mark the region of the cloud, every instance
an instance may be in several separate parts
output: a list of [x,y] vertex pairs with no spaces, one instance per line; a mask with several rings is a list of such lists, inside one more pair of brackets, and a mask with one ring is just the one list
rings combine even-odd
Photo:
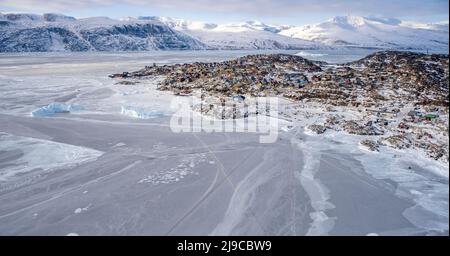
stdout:
[[419,0],[362,0],[358,1],[350,0],[240,0],[126,0],[52,0],[48,1],[36,0],[0,0],[0,8],[5,9],[35,12],[67,12],[77,10],[98,8],[100,13],[102,7],[117,6],[132,6],[152,8],[152,9],[183,10],[194,12],[211,12],[209,13],[253,15],[272,17],[288,16],[293,17],[300,15],[329,14],[379,15],[392,17],[413,16],[448,15],[448,10],[449,4],[447,0],[431,0],[427,1]]

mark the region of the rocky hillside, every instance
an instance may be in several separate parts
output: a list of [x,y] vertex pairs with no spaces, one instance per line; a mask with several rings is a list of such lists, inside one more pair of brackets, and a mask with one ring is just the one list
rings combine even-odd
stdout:
[[360,146],[371,151],[379,151],[381,147],[388,147],[400,150],[415,150],[429,158],[448,163],[449,61],[448,55],[430,55],[407,52],[377,52],[355,62],[339,65],[331,65],[321,62],[313,62],[298,56],[278,54],[264,55],[251,55],[233,60],[217,63],[195,63],[158,66],[154,65],[135,72],[110,75],[119,80],[118,84],[130,86],[147,78],[162,77],[158,89],[171,91],[177,95],[198,97],[204,101],[192,106],[193,110],[218,119],[235,119],[247,117],[251,115],[268,114],[267,109],[250,106],[256,97],[273,96],[281,96],[291,100],[288,108],[278,112],[285,119],[309,124],[305,131],[312,134],[322,134],[329,130],[357,136],[361,140]]
[[149,21],[141,22],[118,21],[105,18],[76,19],[72,17],[52,14],[37,15],[25,14],[7,14],[0,16],[0,52],[36,52],[59,51],[134,51],[157,50],[173,49],[180,50],[188,49],[192,50],[205,49],[206,45],[199,41],[181,32],[172,29],[163,23]]
[[388,51],[384,52],[377,52],[355,62],[349,63],[350,66],[366,74],[378,74],[378,80],[383,81],[385,86],[393,83],[393,89],[401,89],[410,92],[413,97],[424,105],[429,104],[432,100],[435,104],[444,106],[448,105],[449,83],[449,59],[448,55],[438,54],[429,55],[417,53],[393,51]]
[[119,74],[114,76],[127,78],[165,75],[166,79],[160,84],[160,89],[169,90],[187,90],[198,88],[208,91],[215,91],[229,95],[238,94],[250,94],[254,96],[277,95],[281,94],[293,99],[312,99],[324,102],[332,102],[336,105],[361,105],[372,106],[381,101],[393,101],[414,102],[420,105],[428,105],[447,106],[449,90],[449,60],[448,55],[429,55],[409,52],[389,51],[375,53],[355,62],[339,65],[329,65],[323,62],[313,62],[298,56],[281,54],[259,55],[251,55],[219,63],[200,63],[166,66],[149,66],[142,70],[133,73]]

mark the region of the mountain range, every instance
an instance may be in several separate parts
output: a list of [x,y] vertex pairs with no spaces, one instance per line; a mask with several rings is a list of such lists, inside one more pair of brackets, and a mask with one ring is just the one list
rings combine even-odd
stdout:
[[448,22],[427,24],[415,22],[370,17],[348,16],[335,17],[322,23],[302,26],[278,25],[271,25],[256,21],[251,21],[238,23],[220,24],[153,16],[123,18],[118,20],[105,17],[84,18],[80,19],[59,14],[48,13],[43,15],[19,13],[12,13],[4,14],[0,13],[0,52],[36,52],[59,51],[136,51],[159,50],[208,50],[225,49],[230,50],[247,49],[315,49],[345,47],[357,47],[387,49],[428,50],[448,52],[449,32]]

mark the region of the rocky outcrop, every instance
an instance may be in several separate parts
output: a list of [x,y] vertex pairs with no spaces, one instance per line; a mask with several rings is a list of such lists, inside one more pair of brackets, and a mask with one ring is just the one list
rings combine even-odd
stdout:
[[307,127],[307,129],[313,133],[317,134],[321,134],[325,132],[327,128],[325,126],[321,125],[314,124]]
[[342,126],[345,131],[351,134],[360,135],[381,135],[385,133],[381,130],[373,126],[368,124],[364,125],[361,125],[354,121],[346,121]]
[[360,141],[360,145],[366,149],[370,151],[378,152],[379,150],[379,143],[375,141],[369,139],[365,139],[365,140]]
[[404,135],[395,135],[387,137],[386,137],[379,140],[379,143],[383,145],[391,147],[395,149],[403,149],[410,148],[411,146],[411,140]]

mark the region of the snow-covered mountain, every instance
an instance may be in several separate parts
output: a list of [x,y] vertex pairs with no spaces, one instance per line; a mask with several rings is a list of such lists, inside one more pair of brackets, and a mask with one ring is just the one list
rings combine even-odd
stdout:
[[276,34],[287,27],[280,26],[268,26],[262,23],[249,22],[240,24],[219,25],[192,21],[186,21],[167,18],[150,17],[128,18],[117,20],[104,17],[99,17],[79,19],[59,14],[46,14],[42,15],[30,14],[0,14],[0,52],[90,51],[133,51],[179,49],[201,50],[206,49],[314,49],[319,48],[318,43]]
[[149,16],[135,18],[131,17],[118,20],[102,17],[78,19],[60,14],[0,14],[0,52],[59,51],[122,51],[180,49],[200,50],[205,49],[317,49],[335,47],[371,47],[385,49],[399,49],[432,50],[448,52],[449,33],[448,22],[428,24],[392,19],[369,18],[354,16],[336,17],[320,24],[301,26],[277,25],[271,25],[256,21],[226,24],[219,24],[162,17]]
[[279,34],[291,37],[323,43],[329,45],[368,47],[395,49],[416,49],[423,50],[427,49],[442,50],[448,49],[449,35],[448,22],[444,23],[426,24],[414,22],[407,22],[396,19],[389,19],[373,18],[354,16],[345,16],[341,17],[336,17],[320,24],[292,27],[281,31]]
[[296,38],[293,38],[278,34],[282,30],[290,28],[289,26],[268,25],[257,21],[249,21],[240,23],[222,24],[207,23],[196,21],[191,21],[166,17],[139,17],[138,20],[147,20],[158,21],[178,31],[185,33],[206,44],[209,48],[216,49],[305,49],[316,49],[323,46],[319,43]]
[[0,52],[34,52],[57,51],[136,51],[168,49],[207,49],[206,45],[190,36],[175,30],[159,22],[149,21],[120,21],[102,17],[79,19],[62,15],[54,14],[35,15],[33,14],[0,14]]
[[429,49],[444,52],[448,51],[449,33],[448,22],[428,24],[406,21],[390,18],[371,18],[355,16],[345,16],[341,17],[335,17],[325,22],[319,24],[302,26],[276,25],[270,25],[257,21],[227,24],[221,24],[207,23],[162,17],[139,17],[143,19],[159,21],[176,30],[184,32],[214,48],[229,49],[253,48],[258,49],[275,49],[279,48],[288,49],[336,47],[365,47],[387,49],[397,49],[424,50]]

